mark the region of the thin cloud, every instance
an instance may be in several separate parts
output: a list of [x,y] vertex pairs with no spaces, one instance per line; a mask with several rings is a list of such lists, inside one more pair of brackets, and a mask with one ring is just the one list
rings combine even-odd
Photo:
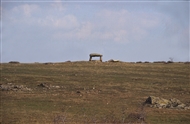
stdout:
[[51,15],[52,16],[47,16],[44,18],[38,18],[38,22],[37,22],[39,25],[48,27],[60,29],[61,28],[65,30],[68,29],[72,29],[78,27],[79,24],[78,23],[77,18],[73,15],[66,15],[62,17],[53,16]]
[[77,38],[82,39],[88,38],[91,34],[93,29],[93,25],[89,22],[87,22],[80,25],[82,26],[78,29],[77,30],[76,34]]
[[[134,12],[130,12],[126,10],[112,11],[114,10],[103,10],[98,13],[97,16],[101,22],[101,23],[96,22],[96,24],[100,31],[102,31],[101,35],[103,35],[99,37],[104,37],[104,35],[107,36],[107,38],[111,40],[112,39],[115,41],[124,42],[128,42],[141,40],[146,37],[149,33],[149,31],[155,29],[159,24],[160,19],[157,16],[159,15],[153,15],[148,13]],[[113,34],[112,35],[107,35],[109,34]],[[111,37],[108,38],[108,36],[109,36]]]
[[64,31],[60,31],[56,33],[54,33],[54,38],[58,40],[65,39],[67,39],[67,41],[71,41],[73,40],[78,41],[82,40],[83,41],[89,40],[92,35],[93,25],[89,22],[85,22],[81,23],[76,26],[71,30]]
[[52,6],[51,10],[53,8],[54,9],[60,11],[58,12],[62,12],[66,10],[66,6],[64,6],[61,0],[54,0],[55,2],[51,4],[51,8]]
[[[103,10],[96,13],[93,21],[89,22],[90,21],[84,22],[76,21],[78,25],[73,28],[69,31],[60,33],[60,32],[56,35],[62,39],[66,38],[67,39],[72,38],[69,40],[88,40],[105,41],[125,42],[140,41],[148,35],[149,35],[150,30],[154,30],[158,25],[159,27],[160,20],[157,16],[159,15],[157,14],[155,15],[143,13],[129,12],[123,9],[119,11],[107,10]],[[72,24],[75,25],[75,23]]]
[[29,17],[34,13],[38,12],[40,9],[38,5],[34,4],[22,4],[24,5],[20,5],[13,8],[12,11],[14,13],[18,13],[16,14],[22,13],[24,16]]
[[[140,41],[144,38],[148,36],[149,32],[155,28],[159,25],[159,21],[158,14],[154,15],[149,13],[135,12],[129,12],[127,9],[115,10],[104,9],[94,14],[93,20],[89,21],[85,20],[78,20],[79,17],[75,15],[67,13],[67,8],[63,7],[62,2],[56,2],[50,5],[53,6],[48,10],[45,10],[40,6],[33,4],[24,4],[13,8],[12,11],[18,14],[21,13],[20,18],[12,17],[14,21],[18,23],[22,23],[22,25],[28,25],[28,24],[36,26],[40,26],[44,28],[53,28],[55,32],[51,34],[55,38],[60,40],[65,38],[69,40],[91,40],[104,41],[127,42]],[[34,14],[39,11],[41,11],[46,15]],[[60,17],[60,11],[64,11]],[[57,13],[59,14],[50,14],[48,13]],[[47,13],[44,11],[49,11]],[[77,13],[80,15],[81,13]]]

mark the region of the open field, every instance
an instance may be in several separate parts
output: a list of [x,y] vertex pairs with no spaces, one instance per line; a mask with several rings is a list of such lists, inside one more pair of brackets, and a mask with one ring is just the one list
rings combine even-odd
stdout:
[[[159,96],[167,99],[176,98],[185,104],[190,105],[190,64],[178,63],[171,63],[167,64],[159,63],[128,63],[120,62],[116,63],[108,62],[67,62],[63,63],[54,63],[44,64],[40,63],[26,64],[15,64],[5,63],[1,64],[1,80],[0,84],[4,84],[11,83],[15,85],[23,85],[32,90],[21,91],[23,90],[13,91],[12,90],[6,91],[0,91],[1,95],[1,118],[0,123],[5,124],[50,124],[62,122],[68,124],[101,123],[116,123],[137,123],[135,119],[129,118],[130,113],[140,112],[141,104],[145,101],[148,96]],[[190,124],[190,110],[164,109],[152,108],[145,106],[143,111],[145,118],[145,123],[150,124]],[[45,84],[48,86],[39,86],[39,84]]]

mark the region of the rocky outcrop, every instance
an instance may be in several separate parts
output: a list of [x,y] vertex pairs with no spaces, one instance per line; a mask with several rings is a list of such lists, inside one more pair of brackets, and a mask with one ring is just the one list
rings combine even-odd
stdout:
[[152,96],[150,96],[146,99],[145,104],[147,104],[151,107],[158,108],[164,108],[179,109],[183,109],[187,110],[185,109],[190,109],[190,106],[188,106],[183,103],[179,100],[175,98],[170,99],[168,100],[163,98]]

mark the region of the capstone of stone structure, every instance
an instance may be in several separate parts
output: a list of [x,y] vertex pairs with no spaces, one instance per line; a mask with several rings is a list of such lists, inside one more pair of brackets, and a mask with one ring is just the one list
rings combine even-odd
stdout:
[[103,55],[96,53],[92,53],[88,56],[90,56],[89,61],[92,61],[92,57],[100,57],[100,61],[102,62],[102,57]]

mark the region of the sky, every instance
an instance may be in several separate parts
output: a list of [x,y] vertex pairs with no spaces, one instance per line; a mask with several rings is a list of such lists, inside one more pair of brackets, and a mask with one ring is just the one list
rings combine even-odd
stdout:
[[[93,1],[81,0],[70,1],[66,0],[1,0],[1,62],[17,61],[25,63],[38,62],[64,62],[69,60],[72,61],[89,61],[89,53],[98,53],[103,55],[103,61],[107,61],[111,59],[128,62],[145,61],[153,62],[154,61],[167,61],[172,60],[177,62],[180,61],[190,61],[189,18],[189,11],[190,1],[171,1],[167,0],[158,1],[142,0],[134,1],[94,0]],[[100,58],[92,58],[96,60]]]

